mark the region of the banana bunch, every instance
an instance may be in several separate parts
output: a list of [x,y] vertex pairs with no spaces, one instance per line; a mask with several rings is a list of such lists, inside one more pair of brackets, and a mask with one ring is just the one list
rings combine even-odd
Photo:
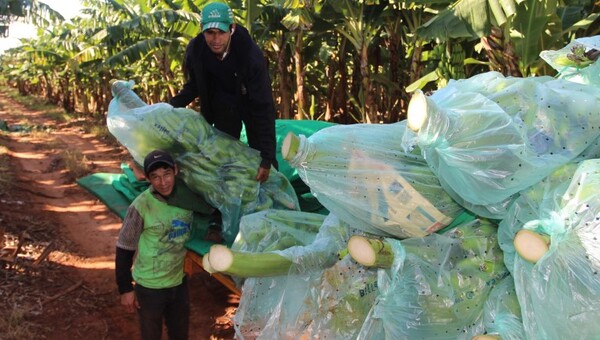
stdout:
[[450,79],[464,79],[466,76],[464,67],[465,51],[459,43],[451,44],[447,42],[435,46],[433,50],[436,55],[439,53],[439,61],[436,70],[439,77],[438,84],[438,88],[444,87]]

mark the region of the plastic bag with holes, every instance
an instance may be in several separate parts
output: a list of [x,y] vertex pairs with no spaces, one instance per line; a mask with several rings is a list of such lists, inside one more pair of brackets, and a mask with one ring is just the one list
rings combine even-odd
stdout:
[[[240,236],[231,248],[251,252],[273,252],[290,260],[292,264],[287,275],[260,278],[254,277],[244,279],[239,307],[233,320],[237,337],[241,339],[348,339],[355,338],[377,296],[377,270],[362,267],[346,255],[340,261],[339,252],[346,247],[349,237],[356,234],[366,235],[361,231],[350,227],[332,214],[325,216],[302,212],[276,211],[271,210],[244,216],[240,226]],[[316,226],[318,233],[313,235]]]
[[292,167],[296,168],[301,179],[310,187],[311,191],[321,204],[343,221],[369,233],[400,238],[421,237],[437,231],[451,223],[464,209],[447,194],[419,152],[405,148],[400,144],[406,129],[406,122],[390,124],[364,124],[340,125],[324,128],[307,137],[301,135],[296,137],[297,145],[289,148],[288,159]]
[[497,219],[503,218],[519,191],[523,190],[538,182],[559,167],[576,159],[600,137],[600,93],[596,87],[545,76],[524,78],[506,77],[496,72],[487,72],[467,79],[452,81],[445,87],[428,96],[420,92],[416,93],[410,101],[408,112],[408,125],[415,133],[407,133],[404,143],[418,145],[431,169],[436,175],[447,192],[460,204],[480,216]]
[[600,54],[600,36],[578,38],[572,41],[564,47],[558,50],[545,50],[540,53],[540,57],[557,71],[559,78],[582,84],[588,84],[600,86],[600,63],[596,62]]
[[515,288],[520,302],[524,328],[528,338],[552,339],[579,338],[596,338],[600,332],[600,326],[595,320],[600,309],[600,197],[600,160],[594,159],[563,166],[538,184],[522,192],[511,208],[507,217],[499,225],[499,243],[505,255],[505,262],[515,281]]
[[[508,340],[525,340],[526,338],[522,322],[521,310],[515,289],[513,277],[509,275],[498,283],[492,290],[485,303],[483,319],[484,323],[484,331],[481,335],[494,336],[499,339]],[[473,340],[491,339],[489,338],[478,338],[476,336]]]
[[508,275],[496,237],[497,227],[490,220],[476,219],[448,230],[441,234],[437,233],[420,238],[414,238],[403,240],[385,239],[391,246],[394,256],[391,268],[379,270],[377,285],[379,289],[379,294],[359,334],[358,339],[468,339],[484,331],[484,321],[483,317],[484,305],[493,287]]

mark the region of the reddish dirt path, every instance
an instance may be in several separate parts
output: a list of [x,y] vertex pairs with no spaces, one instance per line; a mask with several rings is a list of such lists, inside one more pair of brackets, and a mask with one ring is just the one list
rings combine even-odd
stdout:
[[[42,126],[44,131],[29,133],[9,132],[0,137],[0,146],[7,147],[14,176],[14,186],[0,203],[0,223],[7,233],[17,234],[25,230],[31,240],[54,242],[54,249],[47,261],[35,269],[3,271],[5,288],[14,285],[15,289],[0,289],[0,301],[4,294],[12,306],[29,310],[25,317],[37,337],[51,339],[135,339],[139,337],[135,315],[126,314],[120,307],[114,279],[114,247],[121,224],[120,218],[108,210],[104,204],[75,183],[73,176],[65,169],[64,150],[81,152],[87,159],[91,172],[121,173],[120,164],[129,159],[125,150],[82,131],[82,122],[58,123],[46,117],[44,112],[30,110],[10,99],[0,90],[0,118],[10,127],[18,124]],[[192,308],[190,339],[233,339],[233,328],[230,320],[238,304],[238,298],[206,273],[199,273],[190,278]]]

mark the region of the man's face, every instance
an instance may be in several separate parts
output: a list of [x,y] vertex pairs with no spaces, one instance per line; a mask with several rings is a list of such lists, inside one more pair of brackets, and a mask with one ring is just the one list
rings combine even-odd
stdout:
[[148,178],[151,185],[163,196],[169,196],[172,192],[174,188],[175,180],[175,176],[177,173],[177,166],[174,168],[158,168],[149,173]]
[[203,33],[207,44],[212,52],[219,56],[221,56],[227,51],[228,45],[231,35],[231,31],[222,31],[216,28],[212,28],[207,30]]

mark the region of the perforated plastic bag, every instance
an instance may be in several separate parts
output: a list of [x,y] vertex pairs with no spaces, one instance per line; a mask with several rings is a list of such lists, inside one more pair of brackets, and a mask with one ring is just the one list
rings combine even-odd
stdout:
[[200,114],[190,109],[173,107],[165,103],[146,105],[132,90],[133,82],[115,81],[112,86],[113,96],[108,109],[107,125],[110,132],[121,144],[125,146],[136,161],[141,165],[146,154],[155,149],[162,149],[170,152],[175,158],[180,168],[182,178],[192,190],[201,195],[214,207],[221,211],[223,222],[223,238],[230,244],[238,233],[239,220],[243,215],[271,208],[280,209],[299,210],[298,200],[292,186],[284,175],[272,169],[268,180],[261,184],[254,179],[261,160],[259,152],[219,131],[207,123]]
[[496,226],[488,221],[478,219],[449,230],[442,234],[433,234],[420,238],[413,238],[404,240],[386,239],[391,245],[394,255],[392,268],[379,270],[378,277],[379,294],[359,334],[359,339],[470,339],[484,330],[483,309],[492,288],[509,274],[502,261],[502,254],[496,240]]
[[[291,238],[293,246],[307,246],[313,243],[326,217],[320,214],[275,210],[266,210],[244,216],[240,219],[240,230],[238,236],[232,246],[234,250],[250,252],[265,252],[275,250],[286,249],[287,240]],[[243,293],[234,320],[237,337],[242,338],[254,339],[259,336],[277,309],[286,288],[287,276],[276,276],[278,277],[248,278],[243,280],[233,277],[242,287]]]
[[[280,119],[275,120],[276,144],[276,158],[278,162],[278,171],[284,175],[289,180],[295,191],[298,197],[301,211],[317,212],[324,214],[328,213],[318,201],[314,198],[310,192],[310,188],[302,181],[298,174],[296,169],[290,166],[288,162],[283,159],[282,152],[282,148],[283,142],[288,133],[301,134],[308,136],[324,128],[335,125],[334,123],[322,121],[308,120]],[[247,135],[245,129],[242,129],[240,139],[243,143],[247,141]]]
[[[244,281],[243,292],[234,320],[237,337],[241,339],[296,339],[300,338],[345,339],[355,337],[372,305],[377,294],[377,271],[363,268],[347,256],[339,261],[338,254],[345,246],[351,235],[358,234],[365,235],[361,231],[351,228],[330,213],[324,220],[313,242],[309,244],[293,246],[276,252],[295,262],[287,276],[263,278],[249,278]],[[299,226],[300,234],[304,234],[311,227],[301,226],[302,222],[294,216],[306,215],[314,224],[318,215],[302,212],[264,212],[245,216],[242,220],[240,236],[252,234],[251,230],[256,230],[252,225],[263,224],[258,229],[267,230],[269,216],[276,217],[271,220],[272,233],[265,233],[272,243],[246,240],[240,248],[260,252],[279,242],[269,235],[282,233],[289,235],[296,233],[295,226]],[[289,214],[291,223],[286,223],[280,218]],[[251,247],[250,243],[262,245]]]
[[[563,166],[537,185],[523,192],[511,208],[507,217],[499,225],[499,241],[505,255],[505,261],[515,280],[515,286],[520,303],[525,331],[528,338],[545,339],[566,339],[574,337],[585,339],[597,338],[600,333],[600,326],[596,321],[600,305],[600,245],[600,169],[600,160],[596,159]],[[524,260],[515,250],[513,239],[522,228],[550,237],[550,244],[547,252],[534,264]]]
[[484,334],[491,336],[496,336],[503,340],[522,340],[527,339],[525,333],[522,322],[521,311],[514,285],[514,281],[512,276],[507,276],[498,283],[491,291],[485,303],[483,316],[484,326]]
[[[431,168],[449,194],[463,206],[481,216],[497,219],[502,219],[518,192],[538,182],[560,166],[576,158],[594,141],[600,136],[600,93],[596,87],[571,82],[550,77],[513,78],[494,72],[487,72],[467,79],[452,81],[445,87],[428,96],[416,94],[411,101],[415,103],[413,112],[409,107],[409,121],[423,111],[417,104],[422,100],[427,101],[425,119],[417,134],[416,140]],[[413,137],[406,139],[413,144]]]
[[261,252],[286,249],[298,245],[305,246],[311,244],[314,240],[327,216],[319,214],[306,212],[283,210],[269,209],[264,211],[253,213],[242,217],[240,221],[239,233],[231,247],[232,250],[250,252]]
[[420,237],[436,231],[447,225],[464,209],[452,200],[441,187],[438,180],[418,151],[412,153],[401,145],[402,137],[406,129],[406,122],[390,124],[361,124],[332,126],[316,132],[308,138],[300,135],[300,144],[297,152],[289,162],[297,170],[299,175],[322,205],[346,223],[370,233],[404,238],[411,237]]

